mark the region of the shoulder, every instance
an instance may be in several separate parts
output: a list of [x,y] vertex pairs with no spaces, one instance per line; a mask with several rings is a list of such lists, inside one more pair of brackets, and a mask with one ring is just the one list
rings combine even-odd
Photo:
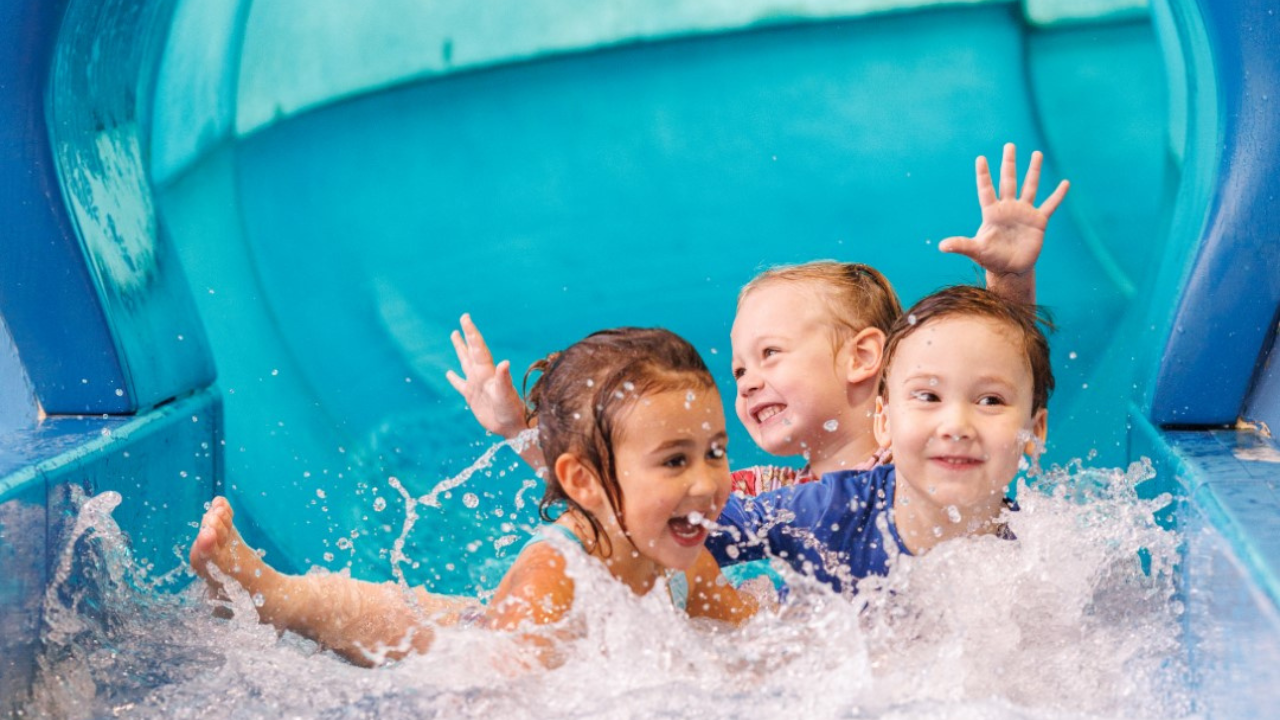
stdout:
[[[880,504],[891,498],[896,475],[894,465],[880,465],[868,470],[842,470],[824,474],[817,484],[825,488],[835,496],[857,498],[868,504]],[[877,500],[881,503],[872,502]]]
[[526,546],[502,580],[489,606],[488,618],[491,625],[498,629],[512,629],[527,622],[539,625],[557,622],[571,609],[574,597],[574,583],[567,575],[564,555],[552,542],[538,542]]

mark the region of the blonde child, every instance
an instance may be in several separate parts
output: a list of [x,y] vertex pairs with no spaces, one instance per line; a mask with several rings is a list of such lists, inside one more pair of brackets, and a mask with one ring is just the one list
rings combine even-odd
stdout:
[[[205,515],[190,553],[191,567],[217,592],[220,577],[230,578],[254,597],[259,621],[305,636],[361,666],[429,649],[435,626],[468,623],[505,631],[557,623],[567,615],[575,602],[575,584],[566,572],[566,553],[583,553],[601,562],[611,576],[641,596],[652,590],[668,570],[685,571],[703,591],[691,592],[687,613],[737,623],[756,611],[756,602],[715,579],[720,571],[703,548],[709,523],[724,507],[730,484],[725,455],[726,430],[721,400],[709,371],[692,345],[666,330],[624,328],[596,333],[530,368],[543,372],[527,398],[538,423],[542,456],[553,459],[539,511],[546,522],[519,554],[487,607],[470,600],[433,595],[419,588],[410,593],[393,583],[371,584],[340,575],[289,576],[275,571],[240,540],[227,500],[217,497]],[[538,661],[550,665],[556,656],[544,635],[523,634]]]
[[987,290],[963,286],[945,289],[921,300],[894,323],[887,343],[873,426],[879,447],[893,446],[894,462],[863,473],[847,470],[827,473],[820,480],[763,493],[753,498],[733,494],[718,521],[720,528],[708,541],[708,548],[722,566],[771,556],[839,591],[852,591],[857,580],[872,574],[883,575],[898,553],[920,554],[954,537],[1003,532],[1000,517],[1008,503],[1005,494],[1025,454],[1035,454],[1046,433],[1046,403],[1054,385],[1047,342],[1033,306],[1005,301]]
[[[877,445],[872,426],[885,342],[891,324],[902,314],[899,300],[885,276],[863,264],[822,261],[764,271],[742,289],[731,334],[736,414],[756,443],[771,455],[803,457],[804,467],[759,466],[733,472],[733,491],[753,495],[799,482],[811,482],[831,471],[869,469],[889,459],[889,450]],[[966,255],[985,268],[988,288],[1015,302],[1035,302],[1034,266],[1042,247],[1046,225],[1070,186],[1064,180],[1041,206],[1035,207],[1043,155],[1034,151],[1019,196],[1015,146],[1004,146],[998,194],[984,156],[977,159],[975,168],[982,223],[974,237],[950,237],[940,243],[940,250]],[[510,439],[530,427],[514,388],[506,360],[497,364],[471,318],[465,314],[452,337],[463,373],[446,375],[486,430]],[[535,469],[544,465],[535,447],[529,446],[521,454]]]

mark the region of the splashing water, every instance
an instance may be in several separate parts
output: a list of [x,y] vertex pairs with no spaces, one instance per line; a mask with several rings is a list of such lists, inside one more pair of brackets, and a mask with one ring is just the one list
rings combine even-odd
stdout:
[[608,577],[597,563],[574,553],[567,557],[579,599],[567,624],[575,638],[562,645],[560,668],[513,673],[517,654],[509,637],[481,629],[441,629],[430,652],[373,671],[350,666],[307,641],[257,624],[253,598],[230,585],[230,601],[208,601],[199,582],[178,594],[162,591],[174,579],[148,580],[129,556],[128,544],[110,516],[121,497],[110,492],[84,501],[48,589],[43,654],[30,715],[59,717],[496,716],[513,718],[698,716],[785,717],[1172,717],[1190,712],[1173,575],[1180,539],[1152,518],[1171,498],[1139,499],[1134,486],[1152,476],[1149,465],[1137,464],[1127,470],[1053,470],[1019,489],[1020,510],[1007,518],[1016,542],[988,536],[947,542],[922,557],[900,557],[889,577],[863,579],[856,597],[842,598],[784,571],[793,589],[782,611],[760,616],[739,630],[688,620],[670,606],[661,588],[639,599]]

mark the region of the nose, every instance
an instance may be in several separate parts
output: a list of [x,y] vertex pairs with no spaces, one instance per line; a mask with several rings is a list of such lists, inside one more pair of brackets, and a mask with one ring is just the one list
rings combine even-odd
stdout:
[[972,438],[974,433],[968,404],[961,402],[949,403],[941,414],[937,428],[937,433],[943,440],[960,441]]
[[696,498],[716,497],[722,483],[728,485],[728,475],[727,470],[705,462],[694,474],[688,492],[689,496]]

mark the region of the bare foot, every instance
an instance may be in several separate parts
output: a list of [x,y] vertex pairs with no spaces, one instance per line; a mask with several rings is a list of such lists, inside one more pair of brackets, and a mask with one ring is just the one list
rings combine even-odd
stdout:
[[209,570],[210,565],[217,568],[221,574],[234,580],[252,595],[260,591],[276,573],[261,558],[256,551],[246,545],[234,525],[232,508],[224,497],[219,496],[214,499],[202,520],[200,530],[191,547],[190,562],[192,569],[206,582],[214,596],[225,598],[220,582],[213,577]]

